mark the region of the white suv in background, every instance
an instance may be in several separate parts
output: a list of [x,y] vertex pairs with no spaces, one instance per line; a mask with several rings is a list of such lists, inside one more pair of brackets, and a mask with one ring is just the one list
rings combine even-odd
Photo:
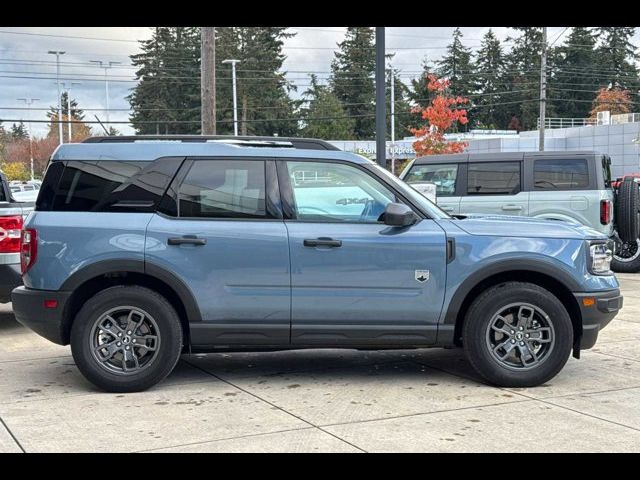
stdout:
[[[614,221],[614,207],[615,195],[611,185],[610,156],[592,151],[555,151],[551,152],[517,152],[439,155],[420,157],[409,163],[399,177],[408,183],[431,182],[436,184],[438,206],[452,215],[493,214],[531,217],[576,222],[590,227],[606,235],[619,244]],[[628,268],[628,259],[614,257],[613,268],[624,263]]]

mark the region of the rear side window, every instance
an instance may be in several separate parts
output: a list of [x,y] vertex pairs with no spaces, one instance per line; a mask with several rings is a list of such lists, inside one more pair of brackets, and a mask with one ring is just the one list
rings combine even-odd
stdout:
[[589,185],[589,179],[588,164],[586,159],[542,159],[534,161],[534,190],[567,190],[586,189]]
[[265,162],[248,160],[200,160],[194,161],[179,189],[179,217],[230,218],[266,218],[265,181]]
[[414,165],[403,179],[406,183],[431,182],[436,185],[437,196],[451,196],[455,195],[456,183],[458,172],[458,164],[441,164],[437,165]]
[[468,164],[468,182],[467,195],[511,195],[519,193],[521,189],[521,162],[487,162],[485,163],[472,163]]
[[53,202],[52,210],[60,211],[107,212],[153,212],[183,159],[171,157],[157,160],[153,162],[131,161],[69,161],[65,167],[58,184]]

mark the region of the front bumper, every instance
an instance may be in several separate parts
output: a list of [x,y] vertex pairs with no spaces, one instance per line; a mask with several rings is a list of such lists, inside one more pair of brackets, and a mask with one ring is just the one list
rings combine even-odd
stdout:
[[0,264],[0,303],[7,303],[11,301],[11,291],[18,286],[22,285],[21,273],[19,264]]
[[[14,314],[18,322],[31,329],[43,337],[55,343],[62,345],[68,344],[68,332],[64,331],[63,317],[64,309],[71,292],[66,292],[39,290],[31,289],[21,286],[14,289],[11,296]],[[55,308],[49,308],[45,307],[45,300],[49,301],[53,300],[58,303]]]
[[590,293],[574,293],[576,299],[580,308],[582,319],[582,334],[579,340],[579,344],[576,344],[576,349],[581,350],[592,348],[596,343],[599,331],[607,325],[616,316],[623,305],[623,299],[619,289],[615,289],[602,292]]

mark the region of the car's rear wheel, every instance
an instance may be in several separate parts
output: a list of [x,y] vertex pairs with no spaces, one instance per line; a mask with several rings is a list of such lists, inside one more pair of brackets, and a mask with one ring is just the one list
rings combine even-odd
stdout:
[[573,330],[571,320],[563,304],[550,292],[535,284],[516,282],[506,282],[490,288],[476,298],[467,312],[462,334],[464,347],[469,361],[479,374],[491,383],[505,387],[528,387],[540,385],[557,375],[569,358],[573,342]]
[[112,392],[129,392],[145,390],[165,378],[175,367],[182,349],[182,330],[179,318],[171,304],[163,297],[154,291],[140,286],[115,286],[100,292],[86,302],[76,317],[71,329],[71,346],[74,359],[78,367],[86,378],[101,389]]
[[614,272],[623,273],[633,273],[640,272],[640,239],[636,239],[634,242],[622,242],[616,243],[615,252],[612,259],[611,268]]

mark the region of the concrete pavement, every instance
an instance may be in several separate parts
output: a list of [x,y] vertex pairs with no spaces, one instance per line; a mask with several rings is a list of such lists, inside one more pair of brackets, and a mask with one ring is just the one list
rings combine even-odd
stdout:
[[513,451],[515,440],[518,451],[640,451],[640,275],[619,275],[626,301],[623,311],[601,334],[595,349],[584,352],[581,360],[570,359],[563,371],[549,383],[533,389],[503,389],[485,385],[471,369],[460,350],[426,349],[411,351],[360,352],[349,350],[310,350],[294,352],[220,354],[185,356],[169,378],[148,392],[124,395],[99,392],[80,375],[67,348],[51,344],[15,322],[9,306],[0,306],[0,452],[122,451],[205,452],[365,452],[388,451],[470,452]]

